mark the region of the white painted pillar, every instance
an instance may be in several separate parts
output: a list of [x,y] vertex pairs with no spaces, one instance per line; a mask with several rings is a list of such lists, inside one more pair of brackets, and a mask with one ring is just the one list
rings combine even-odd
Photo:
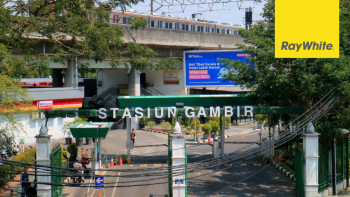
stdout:
[[127,137],[126,143],[127,155],[127,162],[130,162],[131,160],[130,146],[131,144],[131,135],[130,137],[131,131],[131,119],[127,117],[126,116],[126,121]]
[[225,133],[225,113],[224,116],[223,114],[221,118],[220,116],[220,125],[221,123],[220,128],[220,150],[221,148],[220,156],[224,156],[224,149]]
[[[47,135],[47,129],[43,124],[40,129],[39,135],[35,136],[36,140],[36,159],[37,165],[51,166],[50,165],[50,158],[51,150],[50,141],[51,135]],[[37,184],[37,196],[44,197],[51,197],[51,187],[50,185],[42,184]],[[50,183],[51,181],[51,176],[46,173],[48,172],[44,169],[39,169],[41,168],[37,169],[37,181],[40,182],[45,182]],[[42,175],[46,175],[47,176],[42,176]]]
[[318,196],[318,171],[319,167],[318,163],[319,157],[318,152],[319,146],[318,148],[319,140],[319,133],[313,133],[309,132],[310,130],[308,129],[308,133],[304,133],[303,136],[303,143],[304,161],[305,159],[304,166],[304,183],[305,197],[313,197]]
[[187,188],[186,181],[185,171],[186,159],[187,159],[185,153],[185,141],[184,136],[186,136],[181,133],[181,128],[179,133],[170,134],[171,139],[172,159],[172,186],[173,196],[176,197],[186,197],[186,186]]
[[98,145],[97,147],[98,143],[98,138],[95,139],[94,148],[94,170],[95,174],[98,174],[99,167],[98,156]]
[[98,160],[99,166],[99,170],[102,166],[101,161],[102,160],[101,151],[102,139],[100,138],[98,138],[99,146],[98,155],[99,153],[99,162]]

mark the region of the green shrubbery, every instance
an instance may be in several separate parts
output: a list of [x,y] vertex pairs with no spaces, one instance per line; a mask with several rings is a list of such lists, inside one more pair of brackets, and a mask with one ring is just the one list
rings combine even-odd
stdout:
[[149,121],[148,123],[147,121],[147,126],[152,127],[153,127],[157,124],[153,121]]
[[204,124],[202,127],[203,132],[206,134],[210,134],[213,129],[211,125],[209,124]]
[[215,121],[214,121],[212,122],[211,123],[212,131],[215,132],[219,131],[220,129],[220,128],[219,124]]
[[[16,165],[8,164],[2,164],[0,170],[0,178],[12,179],[16,176],[18,172],[22,172],[24,171],[24,167]],[[23,153],[17,155],[12,158],[11,161],[31,164],[35,163],[35,160],[36,148],[32,148],[32,149],[27,150]],[[0,181],[0,187],[6,184],[8,182],[4,181]]]
[[160,125],[161,128],[166,129],[170,129],[171,128],[171,124],[168,122],[161,122]]

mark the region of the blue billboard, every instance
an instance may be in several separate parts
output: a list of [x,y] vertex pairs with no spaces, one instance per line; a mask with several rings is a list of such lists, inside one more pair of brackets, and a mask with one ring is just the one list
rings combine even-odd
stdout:
[[250,56],[250,54],[241,51],[233,50],[210,50],[206,51],[184,51],[185,77],[185,85],[191,87],[196,86],[200,87],[215,86],[232,86],[237,85],[230,81],[224,81],[223,75],[227,73],[228,69],[217,60],[219,58],[223,58],[235,60],[239,60],[243,62],[247,62],[247,56]]

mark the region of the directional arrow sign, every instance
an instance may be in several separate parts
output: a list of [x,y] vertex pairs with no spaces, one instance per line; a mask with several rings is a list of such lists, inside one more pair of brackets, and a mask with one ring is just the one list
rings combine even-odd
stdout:
[[95,189],[103,189],[104,185],[104,177],[95,177]]

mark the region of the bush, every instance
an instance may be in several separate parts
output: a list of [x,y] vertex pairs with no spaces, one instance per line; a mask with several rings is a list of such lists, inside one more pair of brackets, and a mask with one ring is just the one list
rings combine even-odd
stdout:
[[231,124],[231,117],[226,117],[225,120],[225,128],[229,125]]
[[147,121],[147,126],[152,127],[153,127],[157,124],[153,121],[149,121],[148,123]]
[[258,122],[258,124],[265,124],[263,123],[267,122],[268,118],[268,115],[266,114],[256,114],[255,117]]
[[214,121],[212,122],[211,123],[212,131],[215,132],[219,131],[220,129],[220,127],[218,123]]
[[[200,129],[200,121],[197,119],[196,118],[196,131],[199,131]],[[191,129],[195,129],[195,121],[193,120],[192,120],[190,125]]]
[[[13,179],[17,174],[12,172],[20,172],[24,171],[24,167],[16,165],[8,164],[2,164],[0,170],[0,178]],[[27,163],[31,164],[35,163],[36,148],[32,148],[32,149],[27,150],[23,153],[17,155],[12,158],[11,161],[19,162],[23,163]],[[7,181],[0,181],[0,186],[6,185]]]
[[139,123],[145,123],[143,124],[147,123],[147,118],[148,117],[144,116],[143,117],[139,119]]
[[213,129],[211,125],[209,124],[204,124],[202,127],[203,132],[206,134],[210,134]]
[[67,148],[67,150],[70,154],[70,158],[73,157],[75,158],[73,159],[76,159],[78,152],[78,148],[76,144],[74,143],[70,144]]
[[171,128],[171,124],[168,122],[161,122],[160,125],[161,128],[166,129],[170,129]]

